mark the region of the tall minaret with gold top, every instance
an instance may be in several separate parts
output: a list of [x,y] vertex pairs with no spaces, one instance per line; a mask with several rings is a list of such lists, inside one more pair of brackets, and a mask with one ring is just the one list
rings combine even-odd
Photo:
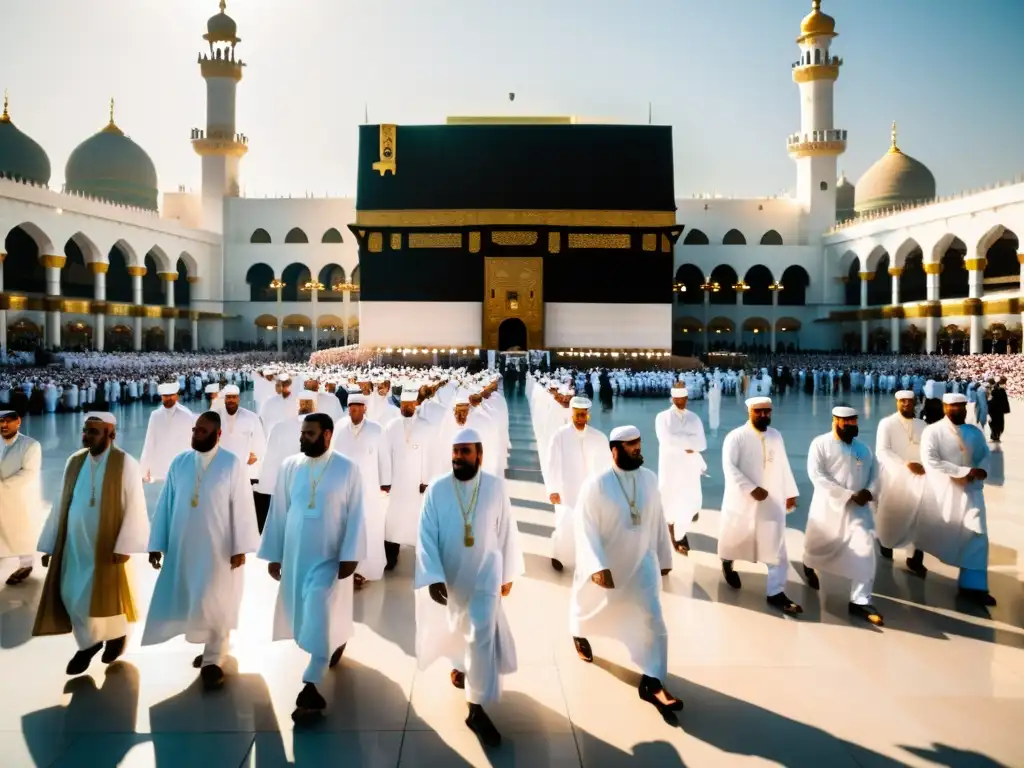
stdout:
[[792,75],[800,90],[801,104],[801,124],[799,132],[789,135],[787,142],[789,154],[796,161],[798,170],[797,197],[805,210],[805,234],[809,239],[818,237],[835,222],[837,171],[837,159],[846,149],[847,132],[836,128],[834,122],[834,89],[843,61],[830,52],[832,40],[837,36],[834,19],[821,11],[821,0],[813,0],[811,13],[802,20],[800,34],[796,41],[800,50],[800,59],[792,64]]
[[236,91],[245,65],[235,54],[236,45],[240,42],[235,21],[226,14],[226,0],[220,0],[220,12],[209,19],[206,33],[202,37],[209,43],[209,52],[200,53],[198,62],[207,86],[207,120],[205,129],[192,129],[192,143],[196,152],[202,159],[202,228],[218,232],[223,230],[223,198],[239,196],[239,161],[247,152],[247,136],[236,131]]

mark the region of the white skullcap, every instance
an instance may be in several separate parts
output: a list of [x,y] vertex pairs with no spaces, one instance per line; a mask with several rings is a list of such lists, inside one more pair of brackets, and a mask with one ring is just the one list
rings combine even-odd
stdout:
[[460,390],[456,395],[454,401],[454,405],[470,405],[469,393],[464,390]]
[[233,384],[228,384],[223,388],[222,392],[225,396],[232,395],[240,395],[240,390],[238,386]]
[[745,400],[745,405],[748,410],[759,408],[772,407],[772,402],[771,397],[759,396],[757,397],[752,397]]
[[211,394],[218,393],[220,390],[219,383],[212,383],[207,385],[204,390],[206,394]]
[[85,421],[94,420],[98,420],[110,425],[116,426],[116,418],[111,412],[87,412],[85,415]]
[[942,402],[945,404],[964,404],[968,401],[964,394],[956,393],[949,393],[942,396]]
[[899,400],[906,399],[916,399],[915,393],[911,390],[900,390],[895,393],[895,399]]
[[0,418],[8,416],[12,416],[17,417],[18,415],[15,410],[10,410],[0,409]]
[[478,431],[472,428],[463,428],[454,434],[452,441],[452,445],[469,444],[475,444],[483,442],[481,437]]
[[361,405],[366,406],[366,397],[360,393],[353,393],[348,396],[348,405]]
[[592,401],[585,397],[573,397],[570,401],[570,408],[574,409],[589,410],[592,406]]
[[405,387],[404,386],[400,398],[400,402],[406,403],[409,402],[418,402],[418,388],[411,384]]
[[832,416],[839,418],[852,418],[858,416],[857,412],[854,408],[847,406],[837,406],[832,409]]
[[672,399],[683,398],[688,398],[688,390],[684,387],[673,387],[670,394]]
[[628,442],[640,439],[641,434],[638,428],[632,425],[624,425],[612,429],[609,438],[609,442]]
[[158,394],[162,396],[178,395],[179,391],[179,383],[165,383],[158,385]]
[[282,382],[291,382],[291,376],[287,373],[282,373],[277,376],[277,381]]
[[310,392],[306,392],[308,393],[300,394],[298,397],[299,402],[303,402],[303,401],[316,403],[317,399],[316,393]]

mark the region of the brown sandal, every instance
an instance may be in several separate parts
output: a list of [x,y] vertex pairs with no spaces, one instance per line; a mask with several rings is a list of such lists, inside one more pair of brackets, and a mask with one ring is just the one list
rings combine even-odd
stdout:
[[355,590],[359,590],[363,589],[367,581],[364,577],[357,573],[353,574],[353,585]]

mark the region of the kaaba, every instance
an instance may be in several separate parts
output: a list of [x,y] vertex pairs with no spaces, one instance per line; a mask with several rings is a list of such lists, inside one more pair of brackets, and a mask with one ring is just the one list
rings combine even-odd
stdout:
[[684,228],[676,223],[671,127],[558,122],[478,123],[466,119],[443,125],[365,125],[360,127],[356,219],[350,228],[359,243],[361,345],[375,347],[520,349],[669,350],[673,292],[673,248]]

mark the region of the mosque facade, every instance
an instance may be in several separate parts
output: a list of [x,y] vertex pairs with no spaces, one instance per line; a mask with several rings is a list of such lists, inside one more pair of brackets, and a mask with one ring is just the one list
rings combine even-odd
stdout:
[[66,160],[64,189],[50,189],[51,163],[44,149],[16,124],[24,114],[6,103],[0,121],[0,231],[6,236],[0,264],[0,346],[13,349],[35,343],[103,349],[220,348],[233,342],[311,340],[318,346],[358,342],[383,349],[543,348],[596,356],[687,354],[715,348],[845,348],[852,351],[1020,351],[1024,257],[1018,236],[1024,229],[1024,183],[1019,181],[940,199],[932,171],[901,148],[895,123],[876,163],[852,185],[837,169],[850,137],[834,120],[834,84],[847,68],[836,47],[837,26],[816,1],[800,25],[792,71],[801,122],[782,148],[796,163],[796,194],[787,198],[674,197],[670,127],[587,124],[572,118],[453,118],[437,126],[362,125],[356,198],[251,199],[239,195],[249,138],[235,122],[235,101],[245,72],[236,22],[221,9],[209,20],[197,66],[207,88],[207,122],[189,137],[203,167],[201,192],[159,192],[157,171],[145,150],[118,126],[113,103],[105,126],[81,143]]

